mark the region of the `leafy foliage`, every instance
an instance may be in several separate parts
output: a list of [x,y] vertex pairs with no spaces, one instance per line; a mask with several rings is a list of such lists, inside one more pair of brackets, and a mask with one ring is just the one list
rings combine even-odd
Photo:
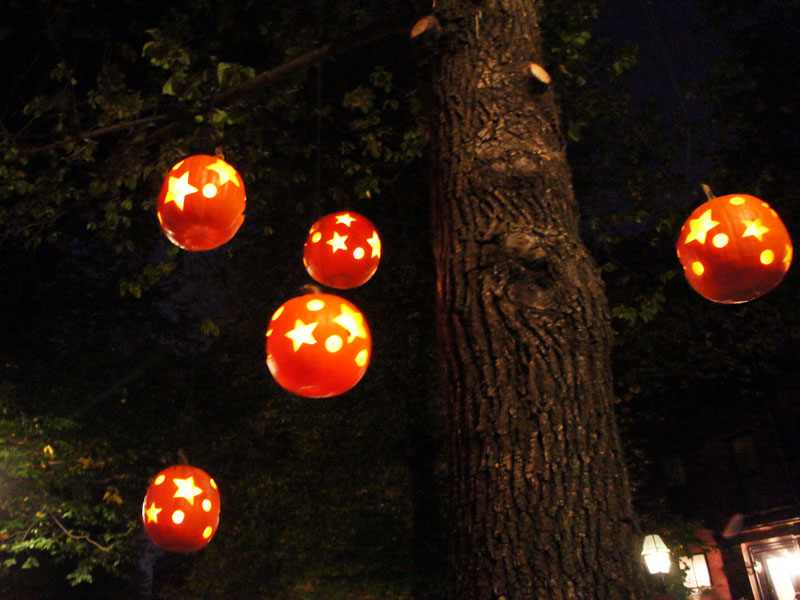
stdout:
[[[427,138],[416,74],[392,38],[336,61],[293,73],[274,88],[226,103],[215,103],[218,94],[327,41],[372,26],[378,8],[401,22],[412,21],[399,2],[180,2],[171,4],[128,0],[101,6],[76,0],[10,1],[0,39],[8,82],[0,114],[0,248],[2,379],[15,385],[0,392],[1,545],[7,585],[14,587],[18,571],[63,562],[73,584],[90,581],[106,593],[97,573],[131,574],[142,559],[153,594],[163,597],[402,598],[422,592],[441,598],[443,583],[441,430],[433,350],[432,293],[423,152]],[[721,309],[694,297],[683,281],[672,249],[678,229],[698,191],[679,163],[682,142],[654,102],[631,103],[638,56],[633,44],[611,45],[595,35],[595,2],[544,2],[547,56],[542,58],[561,96],[585,235],[604,271],[617,334],[617,389],[637,481],[644,481],[654,454],[647,436],[666,424],[681,425],[700,397],[716,395],[704,410],[717,411],[732,394],[761,398],[791,383],[798,327],[793,314],[780,309],[794,295],[793,277],[757,304]],[[287,398],[269,378],[263,364],[263,330],[272,311],[307,282],[299,257],[308,225],[327,211],[346,207],[365,212],[379,225],[387,257],[373,280],[350,296],[365,311],[376,341],[374,363],[361,385],[342,399],[319,402]],[[797,17],[791,8],[778,6],[747,33],[749,38],[713,93],[719,124],[706,151],[714,187],[763,191],[789,224],[798,221],[789,192],[797,186],[792,97],[769,85],[798,63],[771,27]],[[246,223],[233,242],[210,254],[181,253],[166,242],[155,223],[154,201],[166,169],[188,153],[213,153],[217,146],[244,177],[248,196]],[[150,476],[177,459],[179,450],[215,477],[223,493],[221,527],[209,548],[194,556],[152,555],[138,536],[138,503]],[[726,6],[732,28],[740,9]],[[786,60],[763,60],[772,52]],[[425,537],[415,529],[430,523]]]
[[0,458],[3,491],[0,502],[3,517],[0,526],[0,554],[5,577],[14,569],[26,570],[51,561],[68,563],[67,579],[74,585],[91,581],[98,571],[115,573],[132,558],[132,549],[128,543],[137,527],[131,515],[137,510],[128,493],[131,474],[119,471],[113,453],[100,439],[87,444],[82,442],[79,427],[71,420],[27,416],[18,409],[12,399],[12,390],[6,386],[2,391],[0,429]]

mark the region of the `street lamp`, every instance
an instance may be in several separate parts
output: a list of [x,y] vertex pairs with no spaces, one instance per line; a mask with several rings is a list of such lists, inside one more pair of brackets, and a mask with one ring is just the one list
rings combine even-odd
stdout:
[[671,565],[669,549],[664,543],[661,537],[655,533],[645,536],[641,554],[644,558],[649,573],[654,574],[664,574],[669,573]]

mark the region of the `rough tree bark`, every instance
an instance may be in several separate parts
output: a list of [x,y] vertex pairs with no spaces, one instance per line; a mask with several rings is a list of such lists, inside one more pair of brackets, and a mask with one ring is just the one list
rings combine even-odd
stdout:
[[579,238],[577,212],[554,93],[530,74],[529,62],[540,62],[540,36],[535,3],[530,0],[440,0],[436,8],[438,41],[429,51],[432,70],[432,190],[434,241],[438,291],[437,322],[446,400],[451,471],[453,596],[455,600],[600,599],[640,598],[641,570],[637,563],[637,534],[613,410],[610,361],[611,335],[606,301],[598,269]]

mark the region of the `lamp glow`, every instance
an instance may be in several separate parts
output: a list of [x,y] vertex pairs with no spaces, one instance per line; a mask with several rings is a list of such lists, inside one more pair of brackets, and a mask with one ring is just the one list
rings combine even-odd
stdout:
[[671,565],[669,549],[664,543],[661,537],[655,533],[645,536],[641,554],[643,557],[650,574],[662,574],[669,573]]

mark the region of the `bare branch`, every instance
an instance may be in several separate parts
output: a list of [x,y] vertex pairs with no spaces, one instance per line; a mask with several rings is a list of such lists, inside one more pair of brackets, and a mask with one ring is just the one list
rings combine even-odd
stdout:
[[528,66],[530,73],[538,80],[542,83],[546,85],[551,83],[551,77],[547,71],[540,65],[531,61]]
[[418,20],[412,29],[409,37],[412,39],[416,38],[426,32],[433,33],[437,33],[440,29],[440,24],[434,15],[428,15]]

